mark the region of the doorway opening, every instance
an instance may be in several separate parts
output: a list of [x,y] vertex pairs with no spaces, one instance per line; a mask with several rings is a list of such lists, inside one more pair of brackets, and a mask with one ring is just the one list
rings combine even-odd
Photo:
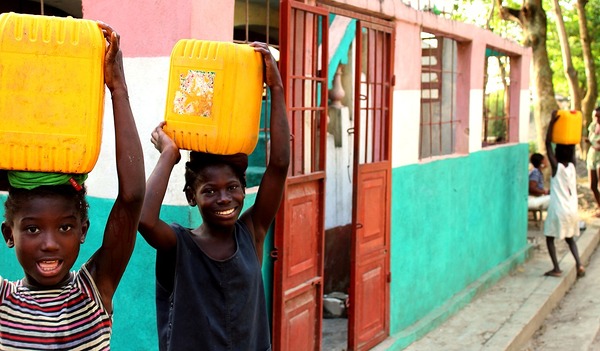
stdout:
[[353,184],[354,172],[354,118],[356,70],[356,19],[340,15],[331,14],[329,18],[328,111],[327,138],[327,152],[325,208],[325,237],[323,303],[322,349],[339,351],[348,349],[348,313],[350,297],[350,280],[352,244],[352,207],[354,188]]
[[[389,232],[390,186],[391,88],[393,84],[392,63],[392,27],[387,23],[377,24],[367,21],[332,14],[329,25],[329,69],[331,81],[329,93],[325,213],[324,291],[323,349],[334,350],[366,350],[384,340],[389,331],[388,314],[389,292]],[[334,314],[327,310],[329,304],[343,311],[334,316],[348,319],[331,321],[326,318]],[[337,333],[338,337],[330,337],[331,330]],[[340,26],[335,19],[345,24]],[[340,336],[346,336],[344,341]]]
[[347,350],[348,320],[352,234],[353,169],[354,157],[354,103],[356,40],[356,20],[345,16],[331,14],[329,20],[329,36],[328,93],[329,101],[328,110],[325,212],[325,234],[322,342],[322,350]]

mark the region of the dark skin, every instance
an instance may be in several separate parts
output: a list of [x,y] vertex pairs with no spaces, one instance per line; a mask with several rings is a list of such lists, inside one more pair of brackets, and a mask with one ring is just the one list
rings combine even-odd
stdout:
[[[553,149],[551,139],[554,126],[559,117],[557,111],[553,111],[546,135],[546,139],[545,141],[548,158],[552,168],[552,177],[554,177],[558,169],[558,163],[563,164],[564,167],[568,167],[569,163],[576,164],[576,157],[573,151],[570,157],[558,159],[557,158]],[[562,275],[558,260],[554,241],[555,237],[546,236],[546,242],[550,257],[553,265],[553,269],[545,273],[546,276],[551,276],[558,277]],[[578,250],[575,240],[572,238],[565,238],[571,252],[576,262],[577,271],[577,275],[581,277],[585,275],[585,269],[582,264],[579,257]]]
[[[104,65],[104,75],[105,83],[111,93],[114,116],[116,159],[116,166],[118,178],[118,193],[106,223],[102,244],[86,264],[99,290],[105,309],[112,314],[112,299],[131,256],[135,242],[138,222],[143,204],[145,189],[145,177],[142,148],[130,106],[123,67],[122,54],[119,48],[120,37],[111,27],[104,23],[97,22],[107,43]],[[47,289],[61,285],[70,278],[69,272],[76,259],[90,223],[80,217],[72,201],[59,196],[52,196],[32,200],[17,214],[11,223],[2,223],[2,232],[9,247],[14,246],[18,253],[23,252],[37,253],[36,262],[23,267],[25,271],[25,284],[37,289]]]
[[[290,134],[285,105],[283,86],[277,65],[266,44],[254,42],[250,45],[263,56],[264,63],[265,81],[271,92],[271,116],[270,127],[271,149],[267,168],[261,182],[254,205],[242,213],[245,191],[240,180],[229,166],[225,165],[210,166],[204,169],[201,175],[202,180],[196,180],[192,186],[186,189],[186,197],[190,206],[198,206],[203,222],[199,227],[192,230],[193,238],[206,254],[217,261],[231,257],[235,252],[234,224],[238,218],[246,224],[254,238],[258,259],[262,262],[263,246],[266,234],[278,210],[282,197],[290,161]],[[175,165],[180,159],[180,152],[176,145],[163,131],[166,122],[161,122],[151,135],[152,142],[161,154],[154,170],[147,181],[146,197],[139,226],[139,231],[149,244],[157,250],[173,250],[176,245],[176,235],[172,228],[159,218],[160,210],[166,191],[170,175]]]
[[[538,182],[534,180],[530,180],[529,183],[529,195],[536,196],[548,195],[550,190],[546,189],[539,189],[538,186]],[[545,159],[544,159],[538,168],[541,172],[541,168],[545,165],[546,162]]]
[[89,221],[82,220],[73,200],[65,196],[54,195],[50,196],[37,197],[22,203],[18,211],[1,226],[8,246],[15,248],[16,255],[25,273],[23,284],[33,289],[49,289],[63,286],[70,276],[70,270],[78,257],[80,246],[84,241],[89,227]]

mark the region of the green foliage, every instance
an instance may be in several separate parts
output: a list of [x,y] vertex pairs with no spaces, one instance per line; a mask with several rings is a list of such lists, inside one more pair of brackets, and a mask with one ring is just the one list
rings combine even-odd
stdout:
[[[520,42],[522,38],[522,30],[515,22],[501,20],[496,7],[492,16],[490,14],[494,0],[453,0],[453,12],[451,18],[455,20],[473,24],[484,27],[488,24],[490,30],[507,38]],[[560,46],[556,26],[556,20],[553,8],[553,0],[542,0],[542,4],[547,16],[547,47],[550,64],[553,72],[553,81],[555,93],[565,96],[569,96],[568,83],[564,71]],[[573,65],[577,72],[580,87],[586,89],[586,78],[579,32],[579,18],[576,8],[576,0],[559,0],[571,51]],[[595,60],[596,72],[596,79],[600,84],[600,40],[596,40],[600,35],[600,0],[589,0],[586,6],[586,17],[591,40],[592,54]],[[522,7],[526,0],[502,0],[503,6],[518,9]]]
[[485,102],[486,111],[491,115],[495,117],[504,117],[505,113],[504,112],[504,90],[501,90],[490,94],[486,97]]
[[529,141],[528,145],[529,147],[529,154],[537,153],[538,151],[537,147],[537,143],[534,141]]
[[[562,60],[561,49],[556,26],[556,19],[553,8],[553,0],[542,0],[543,7],[547,14],[547,49],[551,68],[554,73],[553,78],[554,89],[556,93],[565,96],[569,96],[568,83],[565,74]],[[573,64],[578,74],[579,85],[585,89],[586,85],[586,78],[579,32],[579,18],[576,8],[576,0],[559,0],[571,51]],[[487,23],[492,6],[494,0],[454,0],[454,11],[452,15],[452,19],[485,27]],[[600,40],[596,40],[600,35],[600,0],[589,0],[586,6],[586,17],[590,36],[592,43],[592,51],[596,66],[596,79],[600,83]],[[501,20],[496,9],[489,22],[490,29],[496,33],[517,41],[522,41],[522,31],[515,22]],[[525,0],[502,0],[503,6],[518,9],[522,7]]]
[[[571,56],[573,65],[577,72],[579,86],[585,90],[586,86],[586,77],[579,31],[579,17],[575,6],[576,0],[564,1],[560,1],[561,9],[571,51]],[[556,19],[552,3],[544,7],[548,14],[547,50],[551,67],[554,73],[553,80],[554,89],[556,93],[565,96],[569,96],[568,84],[564,69],[561,53],[560,43],[558,37]],[[589,35],[592,41],[592,52],[595,59],[596,71],[596,78],[600,83],[600,44],[595,40],[600,34],[600,17],[596,14],[600,13],[600,0],[590,0],[586,7],[586,17],[589,31]]]
[[[494,0],[454,0],[454,11],[451,18],[458,21],[474,24],[480,27],[486,28],[486,24],[494,32],[516,41],[521,41],[521,30],[516,23],[507,21],[500,19],[497,13],[497,8],[490,17],[490,11],[492,11],[492,5]],[[507,1],[505,0],[503,5],[518,8],[522,6],[511,0]]]
[[504,90],[501,90],[487,95],[484,103],[488,119],[488,127],[487,136],[493,136],[502,140],[506,140],[507,134],[507,124],[505,117],[504,94]]
[[600,82],[600,41],[596,39],[600,37],[600,0],[590,0],[586,7],[586,18],[588,23],[589,35],[591,39],[591,45],[592,55],[595,61],[596,72],[597,82]]

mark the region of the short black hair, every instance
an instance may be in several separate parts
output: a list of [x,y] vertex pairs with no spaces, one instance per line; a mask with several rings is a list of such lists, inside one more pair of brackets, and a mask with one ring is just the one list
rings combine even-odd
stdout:
[[246,188],[246,178],[245,174],[248,166],[248,157],[246,154],[240,153],[232,155],[222,155],[200,152],[192,151],[190,154],[190,161],[185,163],[185,183],[184,192],[187,187],[194,187],[196,182],[200,177],[201,172],[208,166],[225,165],[229,166],[239,179],[243,188]]
[[5,210],[5,220],[8,222],[12,222],[15,214],[21,209],[24,203],[34,198],[47,197],[61,197],[65,199],[71,200],[77,209],[82,221],[84,222],[88,220],[88,211],[89,205],[86,198],[86,189],[83,184],[81,190],[77,190],[72,185],[68,184],[69,185],[44,185],[32,189],[16,188],[9,185],[8,192],[8,196],[4,204]]
[[544,158],[545,157],[541,154],[539,153],[535,153],[531,155],[530,160],[530,161],[535,168],[539,168]]
[[555,150],[556,160],[561,163],[566,162],[570,162],[573,160],[575,151],[575,145],[569,144],[570,145],[564,144],[556,144]]

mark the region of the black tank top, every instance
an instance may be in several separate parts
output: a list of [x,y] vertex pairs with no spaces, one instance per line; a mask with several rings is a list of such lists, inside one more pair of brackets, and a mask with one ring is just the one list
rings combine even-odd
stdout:
[[[235,225],[235,239],[237,243],[237,249],[233,256],[223,261],[216,261],[207,256],[193,240],[191,230],[176,224],[172,225],[177,237],[176,254],[157,251],[157,265],[162,264],[173,265],[173,280],[161,285],[157,278],[156,293],[157,319],[159,338],[159,347],[160,351],[173,350],[213,350],[217,351],[230,350],[271,350],[270,333],[260,264],[258,260],[252,236],[245,224],[238,220]],[[172,284],[173,289],[167,288]]]

